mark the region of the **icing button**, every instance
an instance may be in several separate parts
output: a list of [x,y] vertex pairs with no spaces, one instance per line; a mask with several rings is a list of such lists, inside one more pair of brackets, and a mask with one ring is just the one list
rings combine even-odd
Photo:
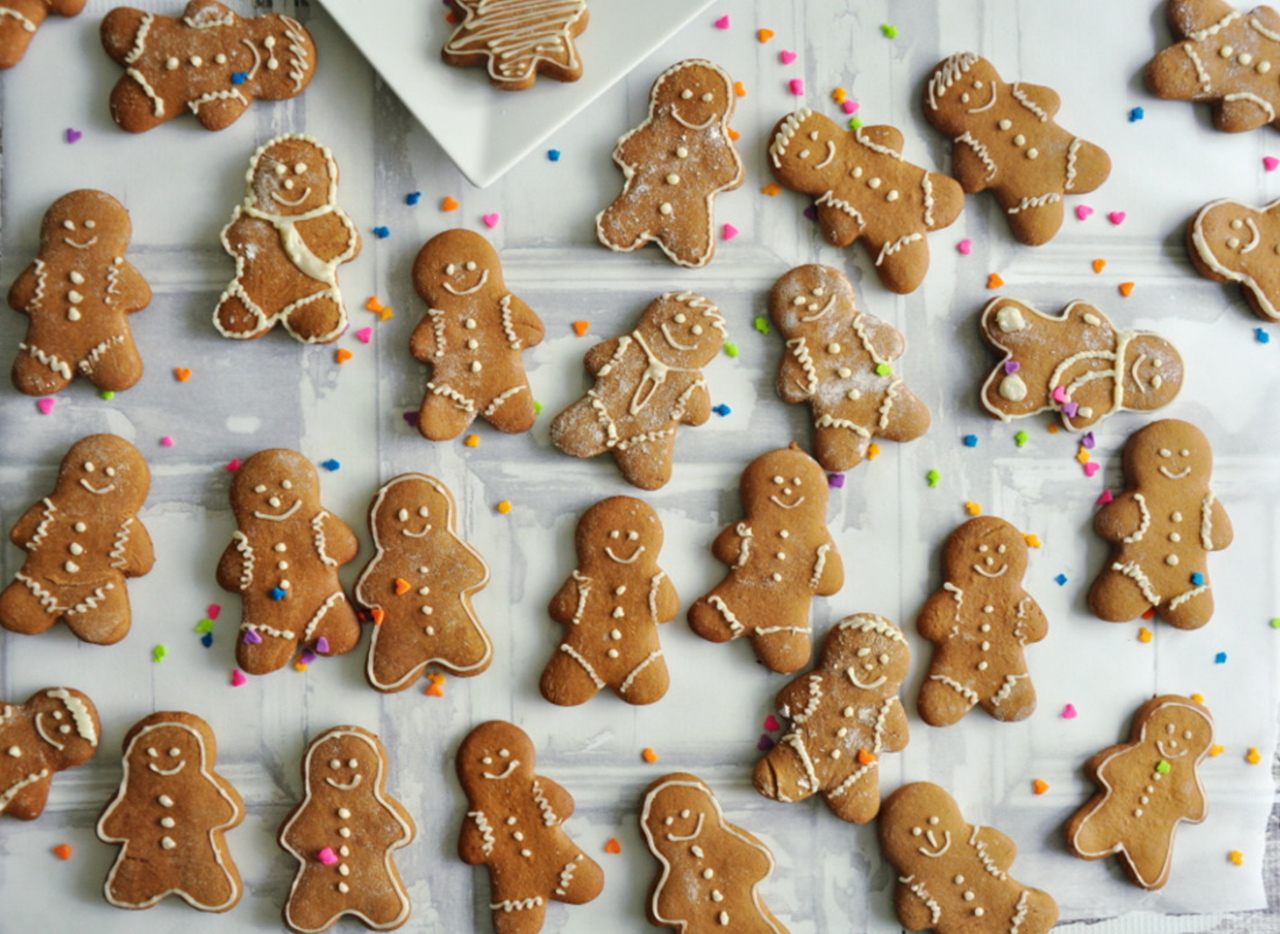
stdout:
[[671,215],[673,212],[673,206],[668,202],[663,202],[659,207],[659,212],[664,215]]

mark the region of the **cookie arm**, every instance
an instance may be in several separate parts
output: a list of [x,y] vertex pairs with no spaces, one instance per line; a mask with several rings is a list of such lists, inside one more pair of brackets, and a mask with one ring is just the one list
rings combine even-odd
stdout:
[[1106,541],[1118,542],[1133,535],[1142,527],[1142,510],[1133,494],[1126,492],[1117,497],[1110,503],[1104,506],[1096,515],[1093,523],[1095,532]]
[[410,338],[409,347],[414,358],[423,363],[434,363],[437,358],[437,353],[442,352],[443,348],[436,345],[436,317],[441,313],[429,311],[419,322]]
[[844,583],[843,562],[833,538],[828,534],[824,542],[815,553],[814,576],[816,580],[812,588],[816,594],[822,596],[830,596],[839,592]]
[[[482,810],[476,809],[468,811],[464,819],[459,838],[458,851],[460,858],[469,865],[480,865],[487,861],[486,844],[491,852],[493,835],[492,823]],[[482,830],[482,826],[488,829],[488,833]]]
[[542,776],[535,776],[534,780],[543,797],[551,809],[558,818],[562,822],[573,814],[575,806],[574,800],[570,793],[555,782]]
[[784,718],[790,720],[803,711],[812,695],[811,678],[819,675],[819,670],[815,669],[812,673],[806,674],[794,679],[781,689],[775,697],[774,702],[774,708]]
[[895,888],[894,905],[898,921],[904,929],[914,931],[923,930],[934,926],[933,913],[930,907],[931,900],[927,893],[917,894],[911,887],[911,883],[900,878]]
[[35,263],[26,267],[12,285],[8,297],[9,304],[14,309],[23,313],[29,313],[31,304],[36,293],[39,289],[39,283]]
[[974,837],[977,844],[985,844],[986,853],[997,867],[1006,871],[1011,867],[1015,859],[1017,851],[1016,845],[1011,838],[994,828],[980,825]]
[[10,539],[14,545],[27,551],[27,545],[35,536],[44,516],[45,511],[49,508],[43,500],[31,506],[11,530]]
[[845,247],[850,245],[861,236],[866,226],[860,214],[856,214],[851,206],[843,208],[828,200],[816,205],[819,224],[829,242],[837,247]]
[[889,752],[899,752],[908,745],[910,735],[909,724],[905,710],[896,694],[888,697],[889,708],[886,714],[882,734],[882,751]]
[[128,826],[129,822],[121,812],[121,806],[124,802],[124,795],[125,789],[123,785],[117,792],[105,809],[96,826],[96,832],[98,839],[105,843],[123,843],[128,841]]
[[359,549],[359,541],[352,529],[340,519],[326,511],[323,516],[322,525],[324,536],[324,552],[341,566],[347,564],[355,558]]
[[928,599],[917,618],[916,625],[920,636],[930,642],[939,643],[946,641],[953,626],[958,625],[956,600],[952,592],[944,590],[934,592]]
[[1019,607],[1024,616],[1019,629],[1022,635],[1022,644],[1035,643],[1041,641],[1048,635],[1048,619],[1039,604],[1028,594],[1024,592],[1022,599],[1024,603]]
[[711,398],[709,390],[700,373],[690,389],[688,397],[685,402],[681,423],[690,426],[699,426],[703,424],[709,419],[711,412]]
[[1060,110],[1061,103],[1059,95],[1051,88],[1044,86],[1022,83],[1018,82],[1011,86],[1014,99],[1023,100],[1043,111],[1050,118]]
[[1206,526],[1207,534],[1208,550],[1222,550],[1228,547],[1233,541],[1233,528],[1229,517],[1221,502],[1215,498],[1207,508],[1208,513]]
[[122,304],[127,314],[131,314],[144,309],[150,304],[152,293],[149,284],[138,269],[126,261],[122,266],[118,290],[122,296]]
[[680,601],[678,593],[670,577],[660,571],[662,576],[658,583],[657,592],[655,600],[657,622],[662,623],[668,622],[676,618],[680,609]]
[[350,221],[336,211],[331,211],[324,214],[299,222],[296,226],[308,248],[322,261],[344,261],[353,257],[359,250],[359,236]]
[[123,572],[129,577],[140,577],[150,572],[155,562],[154,546],[148,531],[139,519],[135,516],[127,528],[121,527],[122,533],[127,531],[128,535],[125,543]]
[[598,377],[603,369],[618,351],[620,341],[616,338],[612,338],[596,345],[589,350],[584,357],[584,366],[592,377]]
[[585,603],[590,591],[590,579],[575,569],[571,577],[567,579],[551,601],[548,611],[552,619],[562,624],[572,624],[576,622],[579,603]]
[[539,316],[521,299],[513,294],[508,294],[505,299],[506,305],[503,313],[508,314],[512,330],[525,347],[532,347],[538,345],[543,339],[545,335],[545,327]]
[[733,566],[740,560],[745,541],[751,537],[751,531],[746,522],[741,522],[725,528],[717,537],[712,544],[711,549],[713,556],[722,563]]
[[246,589],[252,581],[253,552],[246,536],[237,531],[233,535],[233,539],[224,550],[217,567],[216,576],[217,583],[225,590],[233,592],[241,592]]
[[[776,389],[779,396],[786,403],[797,404],[809,401],[815,395],[815,389],[811,389],[810,375],[802,358],[807,358],[807,348],[797,339],[797,343],[787,342],[787,347],[779,366],[776,384]],[[812,365],[811,358],[808,358],[810,369]],[[816,386],[816,376],[812,385]]]
[[621,167],[629,167],[634,168],[643,164],[647,161],[646,149],[647,143],[646,137],[651,134],[645,132],[648,127],[648,120],[646,123],[625,135],[618,141],[612,154],[613,161]]
[[855,319],[855,331],[865,345],[869,347],[877,362],[891,362],[900,358],[905,351],[905,340],[900,332],[887,322],[870,315],[860,314]]

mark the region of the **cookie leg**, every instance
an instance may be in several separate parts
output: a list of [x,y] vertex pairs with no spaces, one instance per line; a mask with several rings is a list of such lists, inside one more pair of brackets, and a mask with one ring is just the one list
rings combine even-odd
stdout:
[[[5,629],[23,634],[34,635],[45,632],[57,622],[59,615],[56,611],[50,612],[42,601],[40,595],[28,584],[19,579],[12,582],[0,595],[0,623]],[[56,604],[51,595],[45,592],[46,599]]]
[[923,239],[907,240],[907,236],[885,243],[875,241],[868,237],[863,238],[876,265],[876,270],[882,283],[891,290],[900,294],[910,293],[920,286],[928,270],[929,258],[927,242]]
[[92,363],[87,359],[81,362],[80,371],[96,386],[101,390],[116,392],[127,390],[139,381],[143,373],[143,362],[132,336],[126,332],[122,343],[109,345]]
[[1034,687],[1028,673],[1007,675],[999,690],[992,696],[981,701],[981,705],[989,714],[998,720],[1006,722],[1014,722],[1024,720],[1034,712],[1036,704],[1036,695]]
[[1180,600],[1176,598],[1161,606],[1157,612],[1163,620],[1176,628],[1187,630],[1200,628],[1210,621],[1214,608],[1214,599],[1211,591],[1206,584],[1203,589],[1199,588],[1189,592],[1193,595]]
[[155,865],[150,859],[129,857],[129,843],[120,853],[104,884],[104,892],[108,900],[130,907],[148,907],[168,891],[168,886],[161,883]]
[[335,288],[325,288],[292,303],[281,310],[279,317],[293,336],[306,343],[326,343],[334,341],[347,329],[347,318],[340,294]]
[[745,627],[737,618],[719,587],[705,597],[698,600],[690,607],[687,616],[691,628],[698,636],[709,641],[719,643],[736,639],[744,633]]
[[224,336],[236,339],[253,339],[266,334],[274,324],[274,320],[264,312],[244,294],[237,281],[222,297],[214,315],[215,325]]
[[1098,575],[1088,593],[1088,604],[1096,616],[1104,621],[1117,622],[1127,622],[1137,618],[1151,608],[1151,604],[1143,594],[1142,590],[1133,579],[1109,567]]
[[527,431],[533,426],[536,416],[536,411],[528,383],[521,377],[517,384],[488,403],[482,412],[482,416],[496,429],[505,433],[518,433]]
[[[297,647],[296,638],[272,634],[268,628],[246,622],[242,624],[236,647],[237,665],[247,673],[257,675],[267,674],[284,667],[291,659]],[[260,641],[254,642],[244,640],[248,632],[253,632]]]
[[80,640],[102,645],[109,645],[118,642],[128,634],[131,624],[130,604],[124,580],[120,579],[97,588],[64,613],[67,625]]
[[592,458],[608,450],[606,428],[588,399],[584,398],[565,409],[553,420],[551,428],[551,441],[558,449],[571,456],[581,458]]
[[575,706],[589,701],[604,685],[590,662],[577,650],[564,642],[557,650],[545,668],[540,683],[540,689],[546,699],[559,706]]
[[830,426],[815,427],[813,437],[814,457],[825,470],[838,473],[852,469],[864,460],[871,441],[871,434],[863,429]]
[[192,863],[185,866],[181,879],[183,898],[190,904],[203,910],[223,910],[239,898],[238,888],[225,868],[218,864],[215,852],[210,847],[202,861]]
[[633,203],[624,193],[597,217],[597,234],[602,243],[615,251],[630,252],[642,247],[652,239],[649,230],[657,216],[650,217],[648,211],[639,204]]
[[1034,203],[1037,197],[1046,197],[1039,195],[1005,206],[1010,227],[1016,239],[1025,244],[1032,246],[1045,244],[1055,236],[1063,223],[1065,212],[1062,197],[1039,204]]
[[511,899],[495,901],[493,911],[493,923],[495,934],[537,934],[542,928],[546,911],[546,900],[539,896],[536,901],[532,898],[520,900]]
[[917,705],[921,717],[930,725],[940,727],[952,725],[964,717],[979,699],[974,691],[951,678],[943,675],[931,674],[922,686]]
[[[879,812],[881,801],[877,768],[873,764],[863,775],[838,794],[827,793],[823,796],[831,812],[844,821],[860,824],[867,823],[874,819]],[[837,788],[844,787],[842,783],[833,786]]]
[[400,619],[389,614],[381,625],[374,628],[366,664],[366,674],[369,681],[375,688],[386,693],[404,690],[412,686],[422,675],[432,654],[428,648],[429,640],[416,620]]
[[394,879],[384,876],[384,878],[370,880],[371,884],[367,888],[367,892],[359,911],[372,922],[367,926],[377,929],[387,930],[400,926],[396,923],[408,915],[408,906],[399,886]]
[[[471,425],[476,416],[474,405],[468,408],[445,392],[429,388],[419,411],[418,427],[421,434],[429,440],[438,441],[447,441],[458,437]],[[435,388],[448,390],[448,386]]]
[[334,902],[332,884],[321,880],[316,873],[309,871],[309,867],[304,866],[300,870],[284,909],[285,923],[295,931],[325,931],[335,923],[340,913],[349,906],[345,899]]
[[624,451],[620,446],[613,449],[613,454],[618,467],[624,478],[633,485],[643,490],[656,490],[666,485],[672,477],[674,433],[668,438],[627,447]]
[[[74,374],[69,365],[55,356],[51,356],[41,349],[30,346],[24,350],[20,350],[19,355],[15,360],[12,372],[12,380],[16,388],[21,392],[28,395],[44,395],[59,392],[71,382]],[[42,362],[41,357],[49,362]]]
[[781,673],[792,673],[807,665],[812,653],[810,630],[806,627],[778,627],[775,631],[767,632],[757,629],[752,635],[752,642],[758,658],[771,670]]
[[1056,901],[1046,892],[1036,889],[1026,889],[1027,899],[1025,903],[1026,911],[1018,934],[1048,934],[1058,923],[1059,909]]
[[711,260],[715,249],[712,228],[713,221],[711,213],[704,202],[700,201],[686,206],[683,215],[665,218],[656,238],[669,257],[679,265],[687,267],[702,267]]
[[617,687],[617,694],[629,703],[637,705],[651,704],[661,699],[667,692],[670,682],[669,672],[661,650],[657,650],[637,665]]
[[[301,642],[322,656],[335,656],[345,654],[355,648],[360,639],[360,624],[354,609],[346,599],[342,592],[338,591],[327,598],[317,609],[304,628]],[[321,637],[328,642],[328,651],[320,652],[316,646]]]

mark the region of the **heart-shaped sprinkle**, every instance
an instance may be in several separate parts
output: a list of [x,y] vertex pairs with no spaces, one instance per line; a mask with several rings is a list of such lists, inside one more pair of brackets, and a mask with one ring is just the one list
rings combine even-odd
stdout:
[[1079,404],[1073,401],[1074,402],[1068,402],[1063,405],[1063,413],[1069,418],[1074,418],[1079,410]]
[[176,444],[172,436],[163,436],[160,440],[161,446],[168,447],[172,447]]
[[66,129],[66,139],[68,144],[73,144],[79,141],[83,135],[82,131],[71,128]]
[[1069,703],[1064,706],[1061,716],[1064,719],[1074,719],[1078,717],[1078,712],[1074,704]]
[[206,618],[201,620],[197,625],[195,629],[196,633],[203,634],[212,632],[214,628],[214,620]]
[[774,748],[776,744],[774,740],[767,734],[761,734],[757,744],[758,751],[768,751]]
[[335,361],[339,364],[343,364],[349,361],[354,356],[351,350],[344,348],[339,348],[335,353]]
[[236,472],[240,467],[243,461],[239,458],[236,458],[226,464],[224,469],[230,472]]
[[714,24],[717,29],[726,30],[730,28],[731,23],[729,15],[725,15],[716,20]]
[[1015,360],[1009,360],[1004,363],[1004,370],[1007,375],[1015,374],[1020,369],[1020,363]]
[[1052,395],[1053,400],[1061,404],[1066,401],[1066,388],[1063,386],[1058,386],[1053,390]]
[[855,115],[860,109],[860,103],[855,101],[846,100],[841,102],[841,107],[844,113],[848,115]]
[[333,865],[339,863],[339,857],[331,847],[325,847],[319,851],[317,857],[318,861],[327,866]]
[[1109,489],[1105,489],[1096,500],[1096,505],[1105,505],[1113,502],[1114,497]]
[[723,226],[722,235],[724,240],[727,241],[734,239],[740,232],[738,228],[732,224],[726,222]]
[[957,244],[957,248],[960,253],[964,255],[971,255],[973,247],[973,243],[971,239],[966,238]]
[[787,65],[791,64],[797,59],[798,55],[794,51],[784,50],[779,53],[779,58],[783,65]]
[[1107,261],[1104,259],[1095,259],[1092,263],[1093,270],[1096,274],[1100,274],[1107,265]]
[[221,612],[222,607],[218,604],[210,604],[207,608],[207,614],[210,619],[217,620]]
[[1096,440],[1093,432],[1091,431],[1084,435],[1081,441],[1082,446],[1087,449],[1093,449],[1096,445]]
[[441,210],[444,212],[451,212],[458,209],[460,207],[460,203],[451,197],[445,197],[441,204]]
[[1033,782],[1033,790],[1036,795],[1041,795],[1047,792],[1050,789],[1048,783],[1041,779],[1035,779]]
[[766,28],[758,29],[757,38],[760,43],[766,43],[776,35],[775,31]]
[[777,731],[781,729],[781,725],[774,715],[770,714],[766,718],[764,722],[764,728],[769,731]]
[[1094,209],[1087,205],[1079,205],[1075,208],[1075,212],[1078,219],[1082,221],[1086,220],[1088,217],[1094,213]]
[[1123,223],[1127,215],[1122,211],[1115,211],[1108,213],[1107,217],[1112,224],[1117,226]]
[[482,219],[484,224],[489,228],[492,229],[497,227],[501,219],[499,214],[495,213],[483,215]]
[[37,407],[41,414],[46,415],[51,414],[54,409],[56,403],[53,398],[43,398],[37,401]]
[[237,669],[232,671],[231,680],[231,685],[234,687],[240,687],[246,684],[248,680],[245,674],[241,670]]
[[304,650],[300,656],[295,666],[297,670],[304,671],[311,664],[317,660],[317,655],[313,652],[309,650]]
[[1100,464],[1097,462],[1090,462],[1083,465],[1084,472],[1087,477],[1091,478],[1100,470]]
[[1266,172],[1274,172],[1280,165],[1280,160],[1272,156],[1263,157],[1263,165]]
[[803,96],[805,93],[805,84],[803,79],[796,78],[789,81],[789,86],[792,94],[796,96]]
[[362,343],[369,344],[372,338],[373,332],[372,327],[366,327],[359,330],[355,333],[356,338],[362,342]]
[[988,290],[1000,288],[1006,284],[1003,279],[998,273],[991,273],[988,278],[986,286]]
[[64,861],[70,860],[72,856],[72,847],[68,844],[60,844],[53,849],[54,854]]
[[1130,297],[1135,287],[1135,283],[1131,282],[1125,282],[1118,285],[1118,290],[1123,297]]
[[192,377],[192,370],[188,368],[179,367],[174,369],[174,377],[180,382],[186,382]]
[[813,204],[804,209],[802,213],[805,218],[816,223],[818,217],[817,208]]

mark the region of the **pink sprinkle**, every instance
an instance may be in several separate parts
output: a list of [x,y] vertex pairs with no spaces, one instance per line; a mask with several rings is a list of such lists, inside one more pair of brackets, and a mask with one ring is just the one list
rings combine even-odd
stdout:
[[725,15],[716,20],[714,24],[717,29],[726,30],[730,28],[731,23],[729,15]]
[[1105,489],[1096,501],[1096,505],[1105,505],[1113,502],[1114,497],[1109,489]]
[[971,239],[964,239],[957,244],[958,251],[964,255],[971,255],[973,247],[973,243]]
[[790,80],[789,85],[791,92],[796,96],[804,96],[805,92],[805,85],[803,79],[796,78]]
[[242,463],[241,458],[236,458],[225,465],[225,469],[230,472],[238,471]]
[[1078,717],[1078,712],[1074,704],[1069,703],[1064,706],[1061,716],[1064,719],[1074,719]]
[[326,847],[319,851],[317,858],[321,863],[327,866],[333,865],[339,862],[339,858],[332,848]]
[[764,728],[769,731],[777,731],[781,729],[780,723],[773,714],[769,714],[764,722]]
[[483,215],[482,220],[487,227],[492,229],[497,227],[501,218],[499,214],[495,213]]
[[1083,465],[1084,471],[1086,476],[1091,478],[1099,471],[1100,467],[1099,463],[1091,461]]
[[211,620],[215,620],[219,617],[222,607],[218,604],[210,604],[207,608],[207,615]]
[[779,55],[780,60],[784,65],[788,65],[794,62],[798,58],[797,53],[787,50],[782,50]]
[[1265,171],[1270,172],[1274,172],[1280,165],[1280,160],[1272,156],[1263,157],[1263,163]]
[[1126,217],[1126,213],[1121,211],[1111,212],[1107,215],[1110,222],[1114,225],[1118,225],[1122,224]]
[[37,406],[42,415],[47,415],[51,414],[55,406],[55,400],[52,398],[43,398],[37,401]]
[[849,115],[853,115],[857,113],[862,105],[858,102],[847,100],[842,102],[841,106],[845,114]]
[[1082,221],[1086,220],[1088,217],[1094,213],[1094,209],[1092,207],[1085,205],[1079,205],[1075,208],[1075,212],[1078,219]]
[[357,339],[366,344],[369,344],[372,338],[373,331],[372,327],[366,327],[357,331],[355,335]]
[[232,671],[231,682],[232,687],[240,687],[246,684],[248,679],[244,673],[238,669]]
[[728,241],[734,239],[740,232],[738,228],[732,224],[726,222],[723,226],[723,240]]
[[176,444],[172,436],[163,436],[160,440],[160,444],[165,447],[172,447]]
[[1066,400],[1066,388],[1063,386],[1058,386],[1053,391],[1052,396],[1053,400],[1059,403],[1064,403]]

